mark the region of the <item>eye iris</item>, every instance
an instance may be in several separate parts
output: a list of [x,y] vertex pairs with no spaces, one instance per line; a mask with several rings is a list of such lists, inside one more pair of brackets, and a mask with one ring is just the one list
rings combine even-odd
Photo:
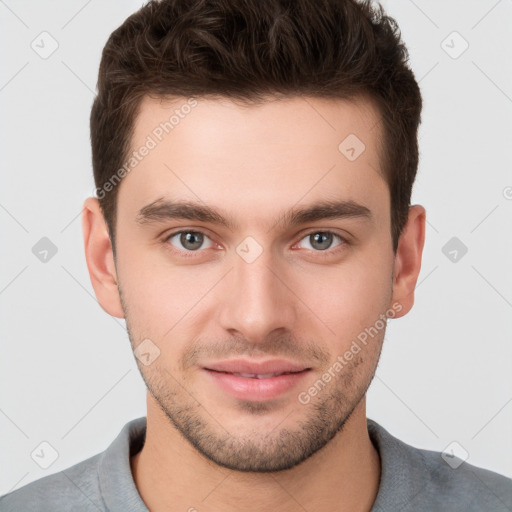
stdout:
[[201,233],[191,232],[185,232],[180,234],[180,242],[182,246],[189,250],[193,250],[198,248],[202,246],[203,240],[203,236]]
[[[328,249],[332,243],[332,233],[327,233],[320,232],[310,235],[311,246],[317,249],[322,250]],[[317,242],[320,246],[316,246]]]
[[[184,232],[180,234],[180,242],[185,249],[194,250],[200,248],[203,243],[203,235],[198,232]],[[318,232],[310,235],[311,246],[319,250],[327,250],[332,244],[333,237],[332,233],[322,232]]]

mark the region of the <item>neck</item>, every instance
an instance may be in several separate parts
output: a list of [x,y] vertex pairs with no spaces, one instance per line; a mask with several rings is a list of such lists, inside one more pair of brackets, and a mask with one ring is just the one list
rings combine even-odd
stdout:
[[172,510],[189,510],[234,512],[239,510],[289,512],[298,510],[317,511],[350,511],[365,512],[370,511],[378,491],[380,476],[380,461],[379,456],[369,437],[366,422],[365,398],[360,402],[342,429],[325,447],[297,466],[288,470],[270,473],[239,472],[219,466],[203,456],[178,432],[148,393],[148,405],[146,439],[142,450],[131,459],[131,468],[135,483],[143,500],[152,512]]

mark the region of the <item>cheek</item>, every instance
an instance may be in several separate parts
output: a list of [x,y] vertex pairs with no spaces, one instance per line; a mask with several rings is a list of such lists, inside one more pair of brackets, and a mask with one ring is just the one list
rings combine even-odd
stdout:
[[350,344],[352,340],[362,331],[375,323],[379,316],[388,309],[392,291],[391,280],[392,260],[382,253],[368,251],[368,254],[359,253],[349,260],[328,271],[324,270],[320,273],[302,278],[302,289],[301,296],[306,297],[306,302],[318,316],[322,322],[331,328],[327,331],[332,337],[333,343],[339,346],[339,350]]
[[159,340],[169,339],[178,330],[182,329],[210,285],[210,281],[205,272],[199,272],[191,267],[175,267],[166,263],[159,250],[139,249],[134,245],[125,247],[119,251],[120,256],[118,264],[119,279],[122,287],[124,304],[128,309],[127,314],[129,318],[132,335],[143,338],[147,337]]

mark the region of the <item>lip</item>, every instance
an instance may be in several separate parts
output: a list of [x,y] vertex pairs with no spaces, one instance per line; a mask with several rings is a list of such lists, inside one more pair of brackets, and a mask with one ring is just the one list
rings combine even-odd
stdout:
[[203,369],[209,378],[226,393],[240,400],[259,401],[264,401],[274,399],[296,387],[298,383],[311,371],[308,369],[298,372],[285,374],[274,377],[262,378],[242,377],[231,373],[219,372],[213,370]]
[[203,367],[208,370],[214,370],[218,372],[235,373],[262,374],[293,372],[300,372],[310,368],[305,365],[281,359],[276,359],[263,361],[259,361],[242,359],[233,359],[210,363],[206,366]]
[[[261,401],[274,399],[294,388],[312,370],[302,365],[283,360],[273,360],[261,362],[242,360],[231,360],[208,364],[203,370],[210,379],[226,393],[240,400]],[[268,378],[243,377],[234,373],[263,375],[284,372],[292,372]]]

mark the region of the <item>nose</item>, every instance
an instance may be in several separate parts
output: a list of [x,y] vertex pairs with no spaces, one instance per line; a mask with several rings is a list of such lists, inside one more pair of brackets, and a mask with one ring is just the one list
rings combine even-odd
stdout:
[[234,254],[234,267],[227,277],[226,286],[223,290],[220,317],[221,327],[231,335],[240,336],[253,343],[263,343],[272,335],[277,335],[279,330],[283,333],[292,331],[297,320],[298,300],[294,294],[290,276],[285,267],[285,263],[277,264],[269,251],[265,251],[254,261],[250,263]]

